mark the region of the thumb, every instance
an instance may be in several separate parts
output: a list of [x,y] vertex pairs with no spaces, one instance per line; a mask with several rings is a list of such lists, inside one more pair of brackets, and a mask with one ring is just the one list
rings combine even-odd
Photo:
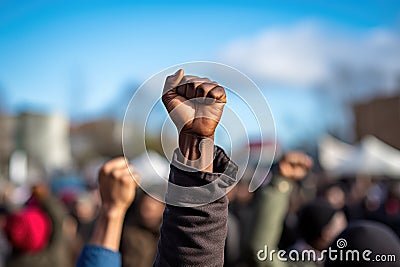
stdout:
[[164,86],[163,93],[165,93],[170,90],[178,86],[180,82],[184,76],[184,71],[183,69],[179,69],[172,75],[167,77]]

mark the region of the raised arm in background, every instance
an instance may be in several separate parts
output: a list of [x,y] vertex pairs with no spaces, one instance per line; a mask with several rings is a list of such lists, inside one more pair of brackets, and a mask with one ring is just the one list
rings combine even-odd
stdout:
[[304,178],[311,167],[313,163],[311,158],[301,152],[289,152],[283,156],[279,163],[270,183],[258,192],[259,201],[257,208],[257,218],[254,229],[251,247],[255,266],[275,267],[286,266],[286,263],[280,262],[277,258],[276,252],[273,261],[267,260],[264,261],[259,259],[265,257],[265,245],[268,249],[267,254],[272,250],[277,250],[279,241],[282,233],[284,221],[288,210],[290,194],[292,189],[292,182]]
[[102,201],[102,204],[98,219],[89,245],[85,246],[77,262],[77,267],[116,267],[121,266],[121,261],[120,254],[118,253],[120,242],[124,218],[128,208],[134,200],[137,185],[132,175],[137,179],[139,176],[134,170],[133,166],[127,164],[125,158],[121,157],[107,162],[101,169],[99,173],[99,188]]

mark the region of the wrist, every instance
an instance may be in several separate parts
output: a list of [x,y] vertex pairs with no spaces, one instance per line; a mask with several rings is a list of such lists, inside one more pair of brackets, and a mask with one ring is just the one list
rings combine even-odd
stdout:
[[127,209],[113,206],[105,205],[103,205],[100,210],[99,217],[103,219],[110,220],[117,220],[124,219]]
[[179,135],[179,149],[183,157],[183,163],[196,169],[200,171],[213,172],[214,146],[214,135],[210,136],[201,136],[193,134],[183,133],[181,132]]
[[123,227],[124,218],[126,211],[112,207],[103,206],[100,211],[99,217],[96,223],[96,225],[90,241],[90,245],[91,244],[107,248],[114,251],[118,251]]

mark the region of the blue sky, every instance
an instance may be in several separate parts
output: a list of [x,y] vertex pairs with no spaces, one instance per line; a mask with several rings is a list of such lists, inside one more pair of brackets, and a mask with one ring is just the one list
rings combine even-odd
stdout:
[[[271,106],[279,123],[286,126],[277,127],[284,139],[294,141],[298,136],[287,134],[291,121],[300,122],[308,128],[312,128],[313,113],[320,111],[319,94],[315,89],[314,72],[306,73],[312,77],[302,84],[294,78],[293,82],[287,83],[285,79],[292,80],[290,74],[274,77],[276,73],[264,72],[256,73],[243,62],[242,58],[231,57],[228,52],[234,48],[252,47],[248,40],[259,40],[259,36],[271,36],[270,28],[278,32],[304,32],[297,29],[298,25],[315,25],[320,27],[315,36],[330,36],[330,31],[337,34],[333,38],[340,39],[344,47],[357,46],[346,39],[349,35],[361,39],[381,30],[392,39],[397,37],[400,30],[400,1],[394,1],[259,1],[204,1],[200,2],[190,1],[135,1],[0,1],[0,76],[1,100],[11,112],[28,107],[43,111],[60,111],[80,117],[98,113],[113,103],[130,84],[139,84],[151,75],[172,65],[188,61],[203,60],[217,61],[230,64],[246,73],[260,85],[271,98]],[[281,107],[299,99],[304,99],[301,115],[294,115]],[[324,122],[319,122],[321,129],[314,131],[316,135],[332,126]],[[398,67],[391,62],[384,63],[390,71]],[[261,78],[264,74],[273,81],[273,85]],[[244,51],[245,58],[250,57],[248,51]],[[379,55],[379,49],[370,48]]]

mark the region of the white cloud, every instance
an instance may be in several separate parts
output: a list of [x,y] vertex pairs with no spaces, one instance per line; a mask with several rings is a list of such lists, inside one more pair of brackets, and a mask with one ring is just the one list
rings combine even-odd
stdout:
[[399,87],[400,73],[400,35],[384,29],[377,29],[364,32],[339,31],[313,22],[307,22],[285,27],[269,28],[255,36],[234,41],[226,46],[221,58],[225,62],[234,66],[247,73],[258,81],[292,85],[300,87],[313,87],[317,85],[324,85],[332,88],[347,89],[366,91],[374,89],[392,90]]

